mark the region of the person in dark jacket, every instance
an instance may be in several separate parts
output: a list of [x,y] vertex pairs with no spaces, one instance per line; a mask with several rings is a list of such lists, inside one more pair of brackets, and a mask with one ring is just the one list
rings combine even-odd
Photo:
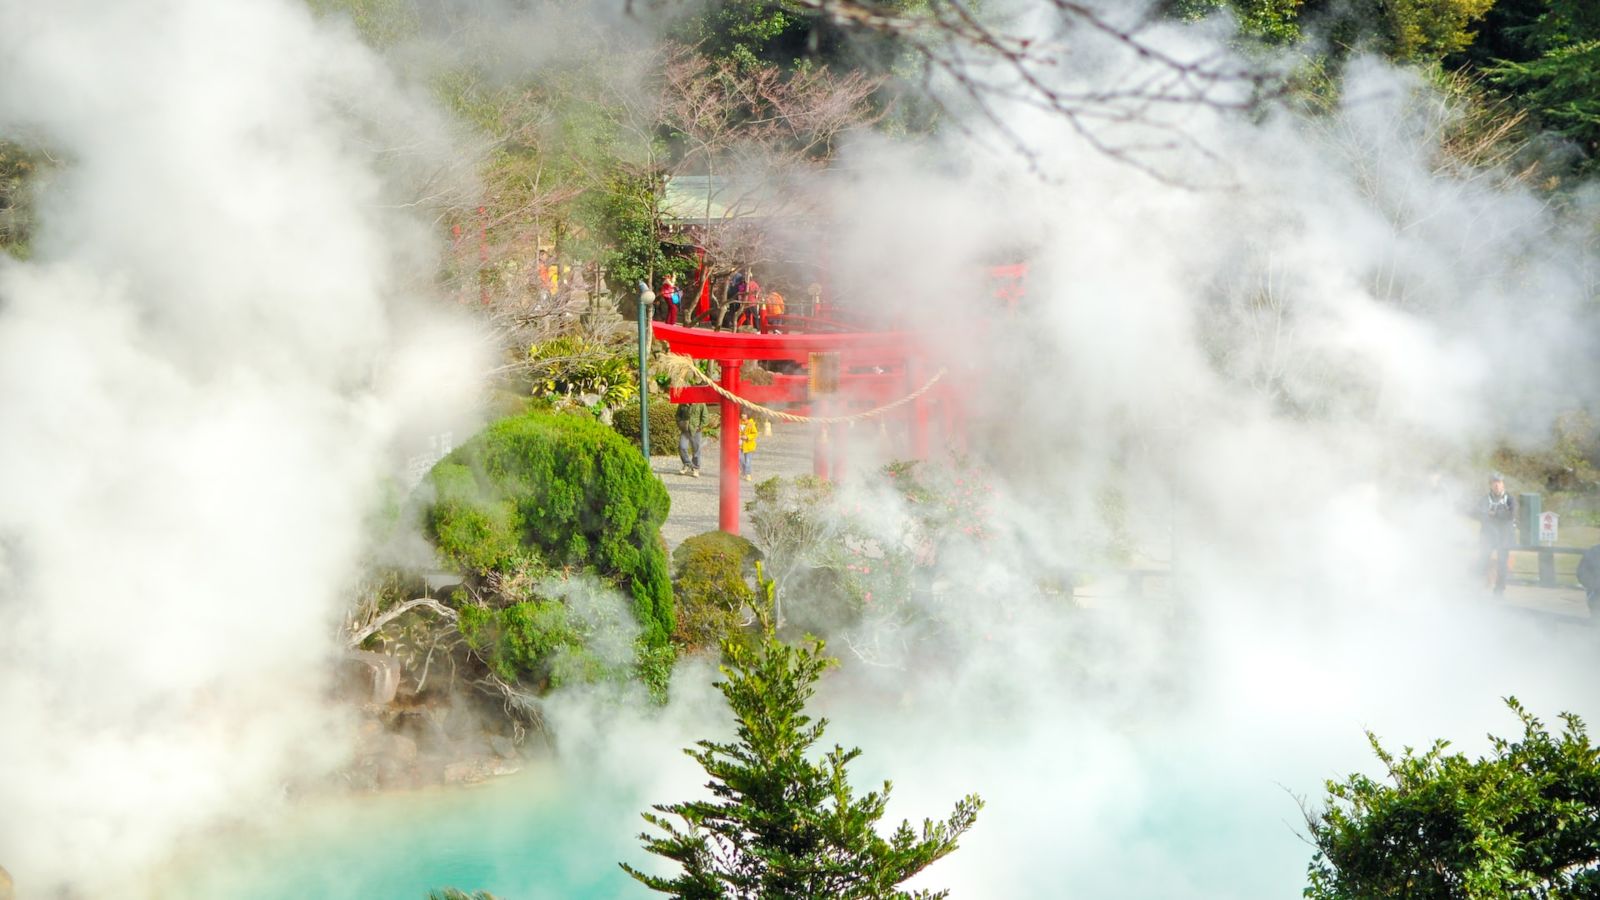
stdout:
[[680,434],[679,444],[681,467],[678,474],[699,477],[700,471],[701,432],[706,422],[706,409],[704,404],[694,403],[679,404],[676,413],[676,421]]
[[1517,501],[1506,490],[1502,474],[1495,473],[1490,477],[1488,493],[1477,504],[1477,515],[1480,521],[1480,547],[1487,566],[1487,581],[1496,594],[1503,594],[1509,570],[1510,551],[1516,544],[1516,527]]
[[733,329],[735,323],[740,310],[740,305],[743,295],[744,283],[747,276],[744,270],[736,270],[727,283],[722,304],[716,312],[714,324],[717,328]]

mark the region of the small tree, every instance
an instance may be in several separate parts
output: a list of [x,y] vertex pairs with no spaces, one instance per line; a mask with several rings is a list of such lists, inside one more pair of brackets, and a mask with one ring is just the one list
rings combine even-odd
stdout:
[[747,539],[720,531],[710,531],[687,539],[673,551],[676,628],[673,637],[675,643],[687,651],[717,650],[725,639],[741,634],[753,620],[745,614],[756,595],[749,582],[761,558],[761,552]]
[[1476,760],[1444,752],[1449,743],[1440,740],[1420,756],[1407,747],[1397,758],[1368,733],[1374,752],[1387,768],[1390,784],[1357,774],[1327,785],[1329,808],[1306,817],[1317,852],[1310,866],[1306,897],[1316,900],[1399,897],[1423,900],[1600,897],[1600,750],[1590,745],[1583,722],[1575,715],[1563,714],[1563,732],[1555,738],[1512,697],[1506,702],[1523,722],[1524,735],[1518,743],[1491,736],[1493,754]]
[[[700,742],[685,751],[709,773],[712,799],[657,806],[643,817],[666,835],[640,834],[647,851],[679,863],[683,871],[672,877],[652,876],[623,863],[621,868],[653,890],[681,898],[760,898],[764,900],[840,898],[938,898],[948,892],[901,891],[898,885],[957,848],[957,840],[971,827],[983,802],[974,794],[961,799],[946,822],[924,821],[919,834],[904,820],[887,840],[875,829],[887,806],[891,784],[856,798],[845,769],[862,751],[836,746],[816,762],[807,753],[822,736],[827,719],[812,720],[803,712],[819,677],[837,661],[825,656],[820,639],[795,648],[778,641],[770,620],[772,582],[762,580],[766,602],[759,611],[765,638],[754,648],[729,639],[722,644],[727,660],[719,687],[737,720],[737,743]],[[683,820],[680,829],[669,816]]]

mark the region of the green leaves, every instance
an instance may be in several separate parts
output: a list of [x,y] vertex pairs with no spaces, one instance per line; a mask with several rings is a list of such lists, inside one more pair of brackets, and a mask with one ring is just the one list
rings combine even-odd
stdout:
[[666,557],[658,534],[670,504],[665,490],[637,450],[609,428],[586,416],[531,413],[498,421],[442,461],[429,476],[436,498],[425,514],[429,533],[448,562],[473,576],[505,575],[529,558],[549,567],[591,571],[632,595],[647,646],[665,646],[673,628],[673,606]]
[[675,641],[690,652],[717,648],[727,638],[743,639],[743,625],[748,622],[744,611],[757,599],[749,580],[762,554],[748,539],[718,531],[711,531],[685,539],[673,552],[676,622]]
[[1328,808],[1307,818],[1317,853],[1310,866],[1305,896],[1317,900],[1350,900],[1373,897],[1453,898],[1468,900],[1595,897],[1600,889],[1600,751],[1591,745],[1581,719],[1565,713],[1560,736],[1553,736],[1512,697],[1506,702],[1523,723],[1523,736],[1518,742],[1490,736],[1492,754],[1475,760],[1446,752],[1450,744],[1440,740],[1420,755],[1407,747],[1396,757],[1369,734],[1369,742],[1388,773],[1386,783],[1358,774],[1327,785]]
[[1554,46],[1533,60],[1525,62],[1501,61],[1488,71],[1493,84],[1517,93],[1520,104],[1534,111],[1545,126],[1577,142],[1591,157],[1600,147],[1600,32],[1588,39]]
[[[896,886],[957,848],[957,840],[972,826],[983,803],[975,794],[962,799],[945,821],[924,820],[920,832],[904,821],[885,839],[876,829],[890,797],[891,783],[857,797],[846,770],[862,751],[835,746],[816,760],[809,751],[824,735],[827,719],[812,720],[804,711],[823,672],[837,663],[816,639],[794,648],[778,640],[769,625],[761,643],[752,647],[730,639],[722,644],[727,660],[719,686],[737,722],[735,743],[701,741],[685,752],[706,769],[711,799],[657,806],[643,818],[662,833],[639,835],[646,850],[678,864],[682,871],[671,877],[647,874],[623,862],[622,868],[652,890],[682,898],[882,898],[943,897],[946,893],[904,892]],[[771,582],[763,582],[769,598]]]
[[1471,27],[1484,16],[1493,5],[1494,0],[1387,0],[1379,5],[1386,22],[1387,53],[1396,60],[1407,61],[1436,60],[1446,55],[1464,50],[1476,37]]

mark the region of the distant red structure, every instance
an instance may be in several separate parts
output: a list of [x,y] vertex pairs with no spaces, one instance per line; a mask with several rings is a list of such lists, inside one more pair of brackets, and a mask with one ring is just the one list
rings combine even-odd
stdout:
[[[729,394],[766,407],[787,406],[787,412],[808,416],[841,416],[877,409],[923,389],[939,370],[926,363],[918,336],[900,332],[873,333],[759,334],[716,331],[654,323],[654,336],[676,354],[717,362],[722,373],[718,385]],[[668,396],[675,403],[717,403],[720,409],[719,468],[719,529],[737,535],[739,526],[738,432],[739,404],[706,385],[673,389]],[[931,409],[938,407],[946,413],[946,428],[956,427],[957,398],[949,381],[944,381],[905,404],[906,409],[883,414],[909,427],[911,454],[918,459],[928,456]],[[834,427],[832,440],[824,446],[819,437],[813,457],[817,475],[838,477],[845,462],[846,428]],[[837,354],[837,389],[827,394],[814,393],[811,368],[825,354]],[[747,361],[780,361],[789,363],[793,374],[771,373],[771,384],[745,383],[741,373]]]
[[[732,332],[654,323],[654,339],[665,342],[672,353],[718,363],[721,373],[718,385],[730,395],[768,408],[783,406],[791,414],[826,418],[868,412],[912,396],[903,409],[886,411],[876,418],[896,423],[909,435],[909,454],[916,459],[928,458],[935,410],[939,413],[939,425],[946,436],[960,441],[964,428],[961,379],[947,378],[928,388],[942,368],[931,360],[925,338],[911,331],[868,332],[823,308],[810,315],[775,315],[767,318],[781,333]],[[720,409],[719,468],[719,529],[737,535],[739,527],[738,430],[740,404],[706,385],[673,389],[668,396],[675,403],[717,403]],[[1027,263],[992,267],[987,270],[1000,311],[1015,314],[1024,300]],[[831,428],[834,438],[825,446],[820,431],[814,451],[814,470],[819,477],[839,477],[846,462],[847,428]],[[770,384],[745,383],[742,374],[745,362],[785,362],[787,372],[770,372]],[[827,393],[817,390],[815,367],[825,360],[829,373]],[[703,303],[709,306],[708,279],[699,274]]]
[[1029,267],[1027,263],[1008,264],[989,268],[989,275],[993,284],[996,298],[1010,311],[1016,311],[1026,293],[1026,279]]

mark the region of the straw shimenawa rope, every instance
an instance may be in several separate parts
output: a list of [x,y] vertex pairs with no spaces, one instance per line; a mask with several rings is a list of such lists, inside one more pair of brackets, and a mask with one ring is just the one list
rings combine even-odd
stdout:
[[658,357],[657,362],[665,371],[674,387],[683,387],[689,383],[690,376],[713,389],[719,395],[745,408],[782,421],[797,423],[835,424],[856,422],[878,416],[913,401],[927,392],[945,375],[947,370],[942,368],[918,389],[888,404],[864,412],[835,416],[802,416],[765,407],[730,392],[699,369],[692,357],[668,353]]

